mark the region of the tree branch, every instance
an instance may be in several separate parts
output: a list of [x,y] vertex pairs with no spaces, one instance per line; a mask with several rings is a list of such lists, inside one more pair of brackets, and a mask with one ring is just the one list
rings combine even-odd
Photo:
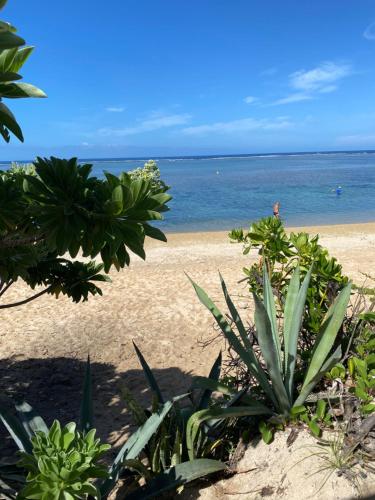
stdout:
[[20,306],[30,302],[33,300],[38,298],[48,292],[52,289],[52,286],[49,286],[49,287],[26,299],[17,302],[6,304],[0,305],[0,309],[2,309]]

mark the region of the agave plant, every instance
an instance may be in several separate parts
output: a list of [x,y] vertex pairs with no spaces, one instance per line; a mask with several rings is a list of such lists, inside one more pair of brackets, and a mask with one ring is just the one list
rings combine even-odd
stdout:
[[[209,404],[212,391],[205,390],[196,406],[190,397],[191,405],[181,405],[180,400],[192,395],[188,393],[175,399],[175,404],[145,448],[144,453],[149,471],[147,487],[142,489],[140,498],[147,498],[147,491],[152,492],[159,483],[163,485],[163,491],[170,489],[211,473],[225,469],[225,465],[222,461],[203,458],[209,454],[204,451],[209,449],[212,442],[206,434],[202,435],[199,445],[199,451],[197,446],[195,455],[201,457],[189,459],[186,440],[186,428],[189,420],[196,410],[206,408]],[[150,367],[135,342],[134,347],[152,394],[152,412],[161,404],[164,404],[165,399],[157,381]],[[123,387],[123,397],[137,424],[141,425],[151,412],[141,406],[128,388]],[[221,362],[221,354],[210,371],[210,377],[216,380],[219,378]],[[132,467],[142,473],[143,465],[138,461],[134,461]]]
[[[262,404],[247,397],[243,391],[236,394],[225,393],[231,397],[225,401],[213,398],[213,391],[221,388],[225,392],[225,388],[219,382],[222,358],[220,353],[210,371],[208,379],[201,377],[195,377],[189,394],[190,404],[181,408],[177,403],[163,422],[145,450],[152,473],[163,471],[162,477],[170,477],[173,484],[175,478],[167,475],[172,473],[170,466],[180,466],[175,470],[183,470],[189,480],[194,480],[197,471],[196,463],[201,461],[203,466],[205,459],[200,457],[215,456],[214,451],[224,444],[226,439],[226,433],[225,420],[236,417],[256,415],[260,413],[272,415],[272,411]],[[160,388],[152,371],[137,346],[134,344],[136,352],[153,395],[155,405],[163,403],[164,399]],[[127,389],[124,396],[137,422],[140,423],[146,418],[147,414],[138,404]],[[210,381],[204,385],[203,390],[196,402],[193,396],[194,389],[200,388],[199,380]],[[223,470],[221,461],[206,459],[208,470],[212,470],[216,463],[219,470]],[[206,470],[202,468],[202,476],[207,474]],[[155,485],[158,481],[155,477]]]
[[[334,343],[344,318],[350,297],[351,282],[345,286],[329,309],[321,325],[320,332],[316,339],[309,364],[301,387],[295,388],[295,380],[298,338],[305,310],[305,304],[312,268],[308,271],[301,285],[299,266],[295,269],[290,282],[285,302],[282,334],[280,336],[278,329],[275,302],[266,266],[264,266],[263,273],[264,288],[263,293],[263,302],[254,293],[256,331],[262,359],[256,354],[250,342],[243,322],[228,293],[224,280],[220,275],[222,288],[229,311],[240,336],[238,337],[226,319],[202,288],[192,281],[193,286],[199,299],[211,312],[231,347],[235,350],[263,391],[269,405],[268,411],[287,418],[293,408],[301,406],[325,373],[341,359],[341,350],[340,346],[330,355]],[[229,387],[207,378],[200,377],[196,382],[202,388],[209,388],[233,395],[234,391]],[[260,409],[259,414],[265,413]]]

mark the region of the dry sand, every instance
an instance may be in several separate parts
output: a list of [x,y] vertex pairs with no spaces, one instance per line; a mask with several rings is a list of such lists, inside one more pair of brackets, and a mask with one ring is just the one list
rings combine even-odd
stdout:
[[[306,431],[300,431],[295,441],[289,447],[287,440],[289,431],[276,434],[273,443],[268,445],[261,441],[253,446],[248,448],[243,458],[238,464],[236,475],[226,478],[206,487],[196,485],[186,488],[181,500],[260,500],[264,498],[272,500],[353,500],[358,498],[375,499],[375,475],[358,466],[351,468],[349,477],[338,473],[334,466],[336,462],[335,455],[328,444],[324,446],[318,445],[316,439]],[[333,443],[339,436],[328,433],[324,437],[328,443]]]
[[[220,348],[219,342],[213,344],[203,350],[198,340],[211,338],[214,334],[211,316],[199,303],[185,275],[184,270],[207,291],[219,304],[223,305],[217,271],[220,270],[237,305],[245,310],[249,300],[245,283],[237,283],[243,277],[241,269],[258,257],[255,251],[244,257],[240,245],[229,243],[226,232],[175,234],[169,235],[167,244],[150,240],[147,244],[147,262],[133,258],[131,267],[120,272],[111,272],[113,283],[103,285],[104,296],[91,298],[87,302],[76,305],[63,296],[57,300],[50,296],[44,296],[28,305],[1,311],[0,348],[0,378],[1,390],[15,396],[25,396],[48,418],[57,417],[65,421],[76,419],[79,411],[80,390],[85,360],[89,352],[92,362],[95,386],[97,426],[102,437],[113,444],[129,422],[123,403],[119,398],[119,388],[123,382],[144,399],[148,400],[147,388],[132,346],[134,340],[153,369],[162,389],[167,396],[179,394],[188,389],[192,374],[207,374]],[[361,272],[375,273],[375,223],[368,224],[304,228],[312,234],[319,232],[321,241],[342,264],[345,272],[358,283],[363,282]],[[30,291],[20,283],[10,289],[5,301],[12,302],[28,296]],[[250,314],[243,310],[244,320]]]

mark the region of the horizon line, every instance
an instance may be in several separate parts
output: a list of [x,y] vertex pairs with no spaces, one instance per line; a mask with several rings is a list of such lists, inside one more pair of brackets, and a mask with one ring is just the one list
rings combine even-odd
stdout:
[[[246,153],[218,154],[174,155],[150,156],[151,155],[143,156],[131,156],[109,157],[86,157],[70,156],[70,158],[75,157],[80,161],[101,161],[105,160],[109,161],[120,160],[148,160],[153,159],[157,160],[166,159],[189,159],[212,158],[232,158],[247,157],[270,156],[310,155],[313,154],[328,154],[361,153],[375,153],[375,149],[356,149],[354,150],[321,150],[299,151],[279,152],[261,153],[263,152],[255,153]],[[17,163],[31,163],[35,160],[29,159],[25,160],[0,160],[0,164]],[[52,155],[48,157],[55,157]]]

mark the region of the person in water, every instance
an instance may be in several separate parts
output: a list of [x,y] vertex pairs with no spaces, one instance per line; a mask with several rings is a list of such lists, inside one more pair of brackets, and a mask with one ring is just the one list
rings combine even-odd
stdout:
[[274,203],[273,208],[273,213],[274,217],[279,218],[280,214],[279,216],[280,202],[279,203],[278,201]]

